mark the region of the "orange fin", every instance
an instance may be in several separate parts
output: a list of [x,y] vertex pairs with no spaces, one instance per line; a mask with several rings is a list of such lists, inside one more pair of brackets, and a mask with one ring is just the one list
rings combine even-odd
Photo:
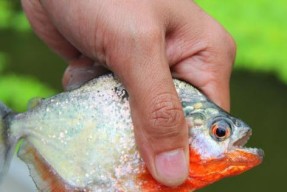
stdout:
[[66,183],[65,182],[48,164],[44,159],[38,152],[31,144],[24,141],[18,153],[18,156],[27,164],[30,171],[30,174],[34,181],[39,191],[44,192],[89,192],[89,190],[87,189],[82,189],[75,187],[72,186]]

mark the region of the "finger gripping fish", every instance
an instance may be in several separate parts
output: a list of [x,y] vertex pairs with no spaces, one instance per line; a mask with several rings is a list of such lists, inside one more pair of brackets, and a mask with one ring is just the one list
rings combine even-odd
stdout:
[[67,191],[108,192],[186,192],[196,190],[225,177],[239,174],[261,163],[263,154],[261,149],[243,147],[251,134],[251,129],[242,121],[230,115],[209,100],[195,88],[184,82],[174,79],[174,84],[180,99],[189,128],[190,164],[189,176],[185,183],[175,188],[170,188],[157,183],[148,172],[137,150],[134,137],[127,92],[122,85],[114,76],[110,74],[92,80],[81,87],[73,91],[61,93],[48,99],[34,100],[26,113],[14,113],[0,102],[0,177],[2,178],[9,165],[10,160],[15,150],[15,146],[20,143],[18,155],[28,166],[32,177],[39,191],[63,192]]

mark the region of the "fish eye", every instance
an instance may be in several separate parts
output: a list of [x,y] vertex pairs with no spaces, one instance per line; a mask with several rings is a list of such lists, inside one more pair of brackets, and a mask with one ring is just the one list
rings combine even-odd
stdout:
[[227,121],[223,120],[221,120],[214,122],[211,126],[211,131],[212,137],[219,141],[221,141],[225,140],[230,137],[231,131],[231,127],[229,123]]

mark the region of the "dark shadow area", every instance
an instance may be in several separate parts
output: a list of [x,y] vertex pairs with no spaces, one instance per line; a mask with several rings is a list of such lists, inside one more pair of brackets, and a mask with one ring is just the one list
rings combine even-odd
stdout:
[[13,31],[8,30],[6,31],[1,31],[0,36],[0,51],[7,55],[7,62],[4,73],[12,73],[35,77],[42,82],[46,83],[52,87],[56,88],[58,90],[62,90],[61,79],[66,66],[64,60],[54,53],[41,41],[31,32],[21,34]]

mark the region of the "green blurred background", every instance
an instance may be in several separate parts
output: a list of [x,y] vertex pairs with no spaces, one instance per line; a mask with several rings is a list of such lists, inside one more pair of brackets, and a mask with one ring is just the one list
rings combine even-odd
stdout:
[[[287,1],[281,0],[274,1],[262,0],[245,1],[235,0],[231,1],[223,0],[196,0],[204,9],[221,23],[233,36],[237,43],[238,49],[235,67],[231,82],[232,113],[246,121],[253,129],[253,135],[248,145],[260,147],[265,150],[266,156],[262,165],[239,176],[225,179],[199,191],[203,192],[211,191],[226,192],[249,192],[258,191],[265,192],[286,190],[287,177],[287,151],[286,147],[287,127],[283,121],[287,116]],[[63,60],[49,50],[33,33],[21,9],[19,1],[0,0],[0,100],[18,111],[24,111],[28,100],[34,96],[46,97],[61,91],[61,76],[65,67]]]

